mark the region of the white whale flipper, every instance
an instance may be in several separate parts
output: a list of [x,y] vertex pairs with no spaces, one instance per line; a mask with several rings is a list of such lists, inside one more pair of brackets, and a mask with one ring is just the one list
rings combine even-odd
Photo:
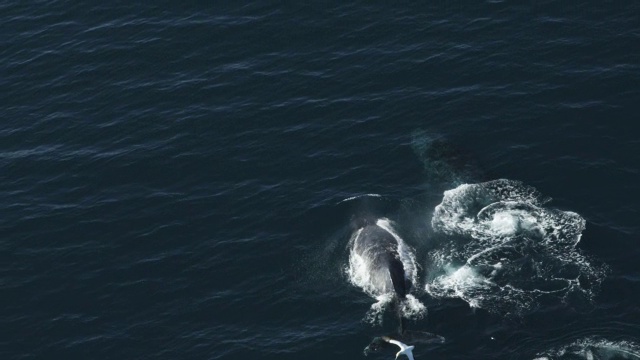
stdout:
[[414,359],[412,352],[413,348],[414,350],[414,346],[407,345],[399,341],[390,338],[385,336],[382,336],[383,340],[396,345],[400,347],[400,351],[396,354],[396,359],[401,355],[403,354],[407,356],[409,360],[414,360]]

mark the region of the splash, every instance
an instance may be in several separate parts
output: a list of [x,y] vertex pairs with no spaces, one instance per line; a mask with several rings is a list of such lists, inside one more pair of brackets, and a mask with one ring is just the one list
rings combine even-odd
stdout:
[[365,316],[364,321],[374,325],[382,325],[383,315],[385,311],[394,300],[394,293],[385,293],[376,297],[377,302],[371,305],[369,310]]
[[640,346],[635,343],[627,341],[611,341],[595,337],[589,337],[584,339],[578,340],[568,345],[559,348],[553,349],[537,354],[535,360],[550,360],[573,359],[600,360],[627,359],[640,359]]
[[606,273],[606,267],[593,265],[576,247],[585,227],[585,220],[575,212],[557,210],[546,206],[550,199],[544,197],[534,188],[515,181],[502,179],[478,184],[465,184],[444,193],[443,202],[436,207],[432,220],[432,226],[435,231],[451,236],[454,240],[432,254],[432,265],[444,273],[427,283],[426,291],[434,297],[456,297],[464,300],[472,307],[485,309],[506,315],[519,315],[536,307],[543,297],[556,297],[565,302],[578,298],[590,304]]
[[[367,313],[364,320],[372,324],[380,324],[385,310],[395,299],[395,294],[390,277],[387,272],[371,271],[375,264],[367,257],[357,253],[353,247],[354,243],[362,233],[362,228],[353,234],[349,243],[351,248],[347,267],[345,273],[350,282],[361,289],[370,296],[376,300]],[[395,230],[392,222],[384,217],[376,221],[376,225],[387,232],[396,240],[399,259],[402,262],[406,278],[414,284],[419,284],[418,268],[414,251],[411,247],[407,245]],[[412,295],[408,294],[405,299],[399,304],[401,313],[406,318],[415,319],[423,317],[428,308]]]
[[427,311],[426,306],[417,299],[417,298],[410,294],[408,294],[405,299],[400,305],[400,310],[404,317],[412,319],[418,319],[422,318],[426,315]]

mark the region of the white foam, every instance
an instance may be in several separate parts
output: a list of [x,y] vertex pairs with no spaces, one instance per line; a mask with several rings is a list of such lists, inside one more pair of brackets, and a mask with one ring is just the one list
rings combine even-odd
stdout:
[[394,297],[394,293],[386,293],[376,297],[377,302],[371,305],[370,309],[365,316],[364,321],[365,321],[374,325],[380,325],[382,322],[383,314],[389,304],[393,301]]
[[445,293],[447,297],[456,297],[464,300],[473,308],[480,308],[481,304],[479,300],[470,295],[478,291],[489,290],[493,284],[486,278],[474,271],[472,267],[465,265],[452,271],[448,274],[438,277],[431,283],[427,285],[427,292],[444,295]]
[[568,358],[574,359],[580,357],[586,360],[603,360],[618,359],[622,358],[627,359],[640,359],[640,346],[636,343],[628,341],[612,341],[596,337],[587,337],[573,342],[567,345],[545,351],[536,355],[536,359],[543,359],[552,360]]
[[411,294],[407,294],[406,299],[399,305],[401,306],[400,310],[404,317],[414,319],[419,319],[424,317],[427,313],[427,307],[421,302]]
[[436,207],[432,220],[434,231],[454,236],[456,240],[431,254],[432,262],[438,265],[444,274],[433,278],[424,288],[434,297],[458,297],[468,302],[470,306],[503,313],[519,314],[535,305],[541,296],[553,294],[564,302],[570,293],[576,293],[591,301],[606,272],[605,266],[595,266],[576,248],[585,227],[585,220],[574,212],[562,211],[545,206],[549,199],[543,197],[533,188],[516,181],[502,179],[478,184],[465,184],[444,192],[443,202]]
[[492,230],[501,235],[515,234],[519,228],[519,218],[509,213],[504,212],[494,214],[493,218],[490,225]]

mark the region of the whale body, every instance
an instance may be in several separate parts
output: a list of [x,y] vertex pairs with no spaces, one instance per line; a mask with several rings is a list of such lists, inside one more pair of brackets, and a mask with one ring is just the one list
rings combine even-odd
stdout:
[[362,266],[364,266],[369,280],[370,290],[378,295],[393,292],[399,300],[404,300],[409,292],[412,286],[411,282],[407,276],[405,267],[401,259],[400,249],[402,245],[396,235],[391,232],[389,228],[382,225],[389,224],[385,219],[377,219],[374,221],[365,221],[361,223],[352,243],[352,255],[358,256]]

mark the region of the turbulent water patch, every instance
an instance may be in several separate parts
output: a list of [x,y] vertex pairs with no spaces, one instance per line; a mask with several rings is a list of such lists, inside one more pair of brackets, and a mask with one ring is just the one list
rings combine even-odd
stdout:
[[[350,249],[349,260],[345,273],[350,282],[361,289],[376,300],[365,317],[365,321],[374,324],[381,323],[385,309],[395,301],[395,295],[390,277],[387,272],[383,272],[384,276],[377,276],[383,273],[370,270],[375,266],[371,259],[355,251],[354,243],[361,234],[362,228],[353,234],[349,242]],[[392,235],[397,243],[397,253],[404,268],[405,276],[412,284],[418,284],[418,272],[415,254],[412,248],[405,243],[395,230],[392,223],[386,218],[376,220],[376,225]],[[421,318],[426,312],[426,307],[416,298],[408,293],[406,297],[399,305],[399,310],[405,318]]]
[[585,227],[585,220],[577,213],[554,209],[547,206],[550,199],[544,197],[534,188],[516,181],[502,179],[478,184],[465,184],[445,192],[442,203],[436,207],[432,220],[432,226],[435,231],[453,238],[431,255],[432,268],[441,270],[441,274],[430,280],[426,286],[426,291],[434,297],[456,297],[464,300],[471,306],[506,315],[519,315],[533,308],[546,298],[558,298],[565,302],[590,303],[606,272],[606,267],[592,264],[576,247]]
[[573,342],[568,345],[553,349],[537,354],[535,360],[560,360],[569,359],[602,360],[625,359],[640,359],[640,347],[638,344],[626,341],[611,341],[594,337],[590,337]]

